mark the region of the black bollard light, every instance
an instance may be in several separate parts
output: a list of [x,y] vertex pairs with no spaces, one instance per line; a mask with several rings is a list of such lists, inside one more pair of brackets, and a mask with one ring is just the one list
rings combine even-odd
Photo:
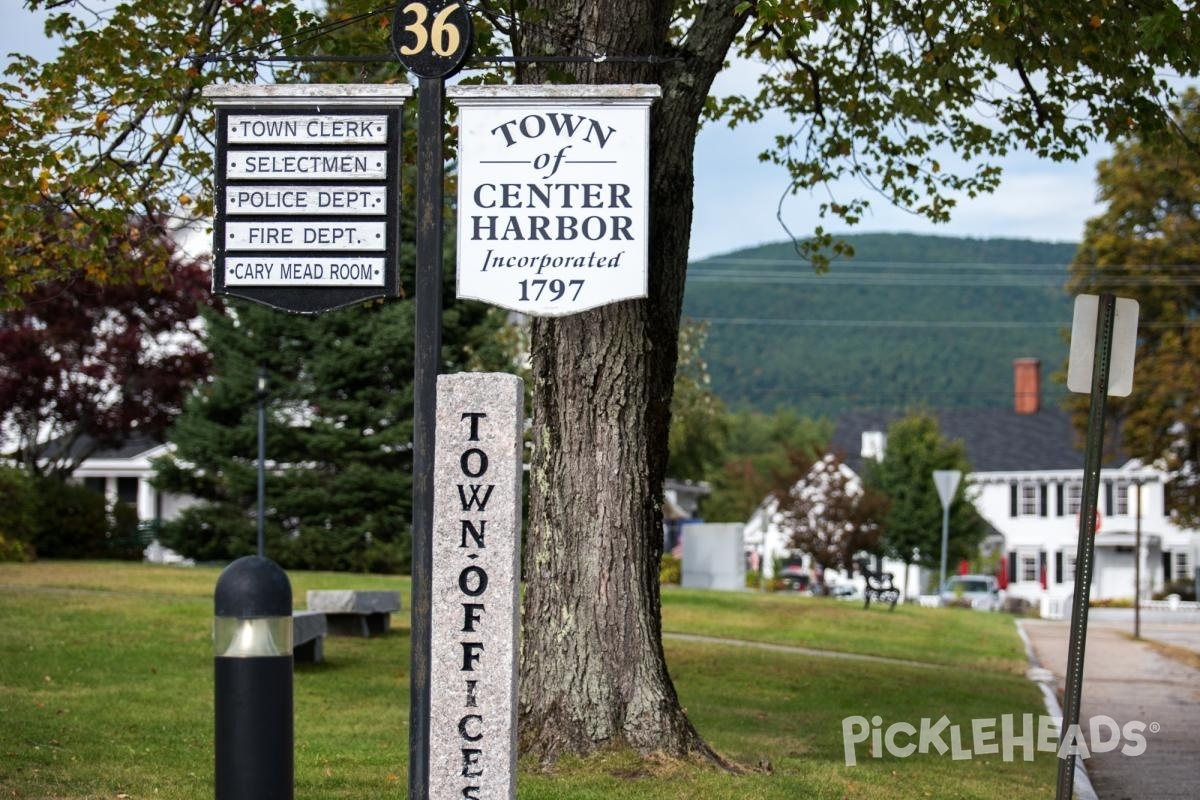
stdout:
[[219,577],[214,593],[215,699],[215,800],[293,800],[294,782],[293,730],[293,663],[292,590],[286,573],[271,560],[258,556],[246,556],[230,564]]

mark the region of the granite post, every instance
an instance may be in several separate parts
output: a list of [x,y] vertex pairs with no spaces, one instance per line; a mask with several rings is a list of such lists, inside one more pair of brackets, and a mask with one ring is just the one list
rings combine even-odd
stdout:
[[434,485],[432,568],[429,795],[432,800],[478,800],[516,797],[516,699],[518,654],[523,410],[523,383],[510,374],[462,373],[438,376]]

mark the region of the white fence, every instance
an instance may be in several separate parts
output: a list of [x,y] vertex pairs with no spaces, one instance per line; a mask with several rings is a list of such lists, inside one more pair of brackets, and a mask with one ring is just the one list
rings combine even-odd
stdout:
[[[1143,600],[1140,607],[1143,612],[1167,612],[1167,614],[1191,615],[1200,613],[1200,603],[1193,601],[1183,601],[1176,595],[1169,595],[1165,600]],[[1044,596],[1040,598],[1039,611],[1041,618],[1054,620],[1069,619],[1074,595],[1064,596]],[[1133,608],[1115,608],[1093,607],[1090,616],[1103,609],[1107,611],[1132,613]]]

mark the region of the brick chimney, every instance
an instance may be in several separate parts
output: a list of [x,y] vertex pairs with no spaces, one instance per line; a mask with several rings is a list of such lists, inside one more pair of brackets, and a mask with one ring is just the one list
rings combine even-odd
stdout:
[[1037,413],[1040,408],[1040,361],[1035,358],[1018,358],[1013,361],[1014,373],[1014,413],[1028,415]]

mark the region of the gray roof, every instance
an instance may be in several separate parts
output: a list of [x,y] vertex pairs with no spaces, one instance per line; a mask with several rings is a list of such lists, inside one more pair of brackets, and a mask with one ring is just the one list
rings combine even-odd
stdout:
[[[1083,437],[1073,427],[1069,414],[1057,408],[1043,409],[1033,414],[1017,414],[1010,408],[991,409],[953,409],[927,412],[937,419],[943,439],[963,441],[972,470],[976,472],[995,472],[1073,470],[1082,469],[1084,465]],[[868,431],[887,431],[888,425],[906,415],[898,411],[857,411],[846,413],[838,419],[831,448],[845,457],[847,464],[857,471],[861,465],[861,433]],[[1119,455],[1104,465],[1114,466],[1124,461]]]
[[[149,435],[134,433],[120,443],[112,446],[104,446],[89,455],[89,459],[132,459],[165,443],[160,439]],[[68,455],[73,458],[92,447],[95,441],[92,437],[85,435],[75,440],[70,447]],[[40,457],[44,458],[59,455],[63,439],[54,439],[41,446]]]
[[135,434],[119,445],[112,447],[105,447],[98,450],[89,457],[98,459],[124,459],[137,457],[164,444],[161,439],[147,435]]

